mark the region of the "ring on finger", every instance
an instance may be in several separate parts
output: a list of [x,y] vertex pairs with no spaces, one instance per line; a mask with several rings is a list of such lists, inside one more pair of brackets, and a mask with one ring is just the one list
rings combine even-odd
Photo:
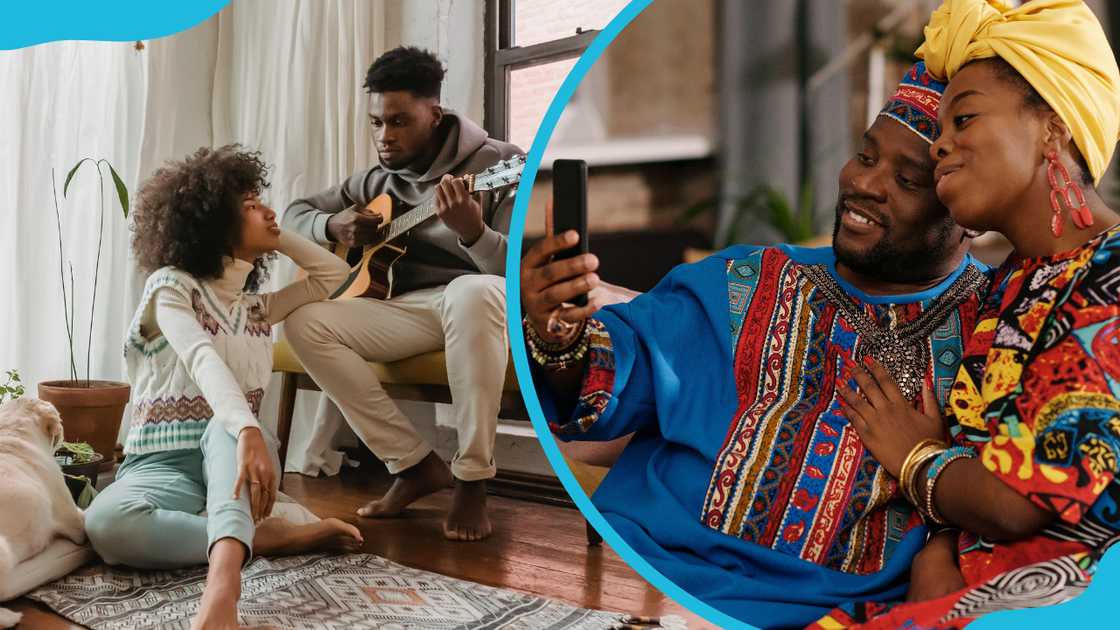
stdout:
[[550,333],[557,334],[567,334],[573,331],[577,326],[577,324],[565,321],[560,316],[559,311],[554,311],[549,318],[547,326]]

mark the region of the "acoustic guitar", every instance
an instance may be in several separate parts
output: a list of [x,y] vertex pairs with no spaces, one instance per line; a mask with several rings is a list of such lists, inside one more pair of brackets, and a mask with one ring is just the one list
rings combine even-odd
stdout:
[[[384,193],[371,200],[363,209],[353,208],[358,212],[371,215],[380,215],[383,219],[374,242],[363,247],[361,257],[353,267],[349,279],[331,299],[359,297],[387,299],[393,295],[392,276],[392,267],[407,251],[406,237],[408,232],[436,216],[437,202],[434,196],[418,206],[401,212],[396,211],[399,205],[391,195]],[[493,190],[513,185],[519,181],[525,162],[525,156],[520,155],[498,163],[478,174],[469,174],[463,177],[468,193]],[[356,250],[340,244],[335,246],[335,254],[352,262]]]

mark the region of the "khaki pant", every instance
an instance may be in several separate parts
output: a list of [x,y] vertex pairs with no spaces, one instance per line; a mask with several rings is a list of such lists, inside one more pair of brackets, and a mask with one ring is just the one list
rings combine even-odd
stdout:
[[389,362],[440,349],[445,351],[454,417],[458,433],[458,448],[450,468],[457,479],[472,481],[494,477],[496,470],[493,455],[497,419],[508,358],[508,343],[506,335],[504,277],[477,274],[460,276],[445,286],[411,292],[386,301],[361,298],[311,303],[296,310],[285,320],[285,334],[305,369],[337,406],[357,435],[394,475],[416,464],[433,451],[386,393],[366,361]]

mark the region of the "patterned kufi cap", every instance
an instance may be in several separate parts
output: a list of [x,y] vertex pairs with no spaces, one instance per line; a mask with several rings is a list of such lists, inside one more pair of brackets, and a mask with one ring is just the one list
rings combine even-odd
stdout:
[[894,94],[878,115],[895,119],[931,144],[940,136],[940,128],[937,121],[938,106],[946,85],[935,79],[928,73],[924,62],[918,62],[907,71]]

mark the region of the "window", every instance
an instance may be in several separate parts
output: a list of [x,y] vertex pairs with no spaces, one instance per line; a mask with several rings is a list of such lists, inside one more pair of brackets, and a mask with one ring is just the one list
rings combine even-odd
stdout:
[[627,4],[629,0],[569,0],[565,2],[550,0],[486,0],[486,76],[485,125],[491,136],[508,140],[527,151],[542,119],[557,90],[582,53],[601,29]]

